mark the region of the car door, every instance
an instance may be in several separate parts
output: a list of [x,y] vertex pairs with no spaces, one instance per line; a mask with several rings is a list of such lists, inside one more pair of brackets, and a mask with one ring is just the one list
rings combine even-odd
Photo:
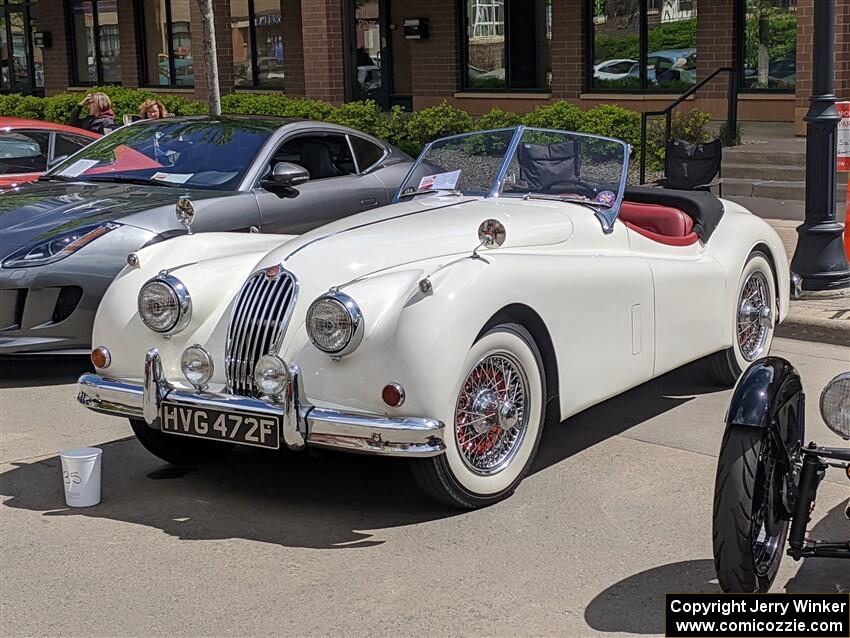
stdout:
[[27,130],[11,130],[0,133],[0,175],[14,182],[28,181],[46,170],[50,143],[50,135],[49,131]]
[[387,191],[374,174],[375,163],[362,169],[349,136],[343,132],[318,130],[298,132],[286,137],[275,150],[263,174],[268,174],[276,163],[285,161],[302,166],[310,173],[310,180],[296,187],[296,196],[286,197],[262,188],[262,177],[253,189],[260,211],[263,232],[299,234],[343,217],[361,212],[388,203]]
[[68,157],[94,141],[92,138],[63,132],[55,132],[49,162],[52,163],[58,158]]

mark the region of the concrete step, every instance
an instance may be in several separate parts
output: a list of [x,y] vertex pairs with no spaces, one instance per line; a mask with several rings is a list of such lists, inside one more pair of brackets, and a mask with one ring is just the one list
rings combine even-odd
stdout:
[[[805,181],[806,174],[805,165],[783,165],[738,163],[724,159],[722,166],[722,174],[737,178],[757,180],[798,181]],[[848,172],[838,172],[837,177],[837,183],[847,185]]]
[[[801,201],[805,201],[805,181],[797,181],[765,180],[740,178],[724,177],[721,187],[722,197],[737,196]],[[845,185],[838,185],[836,189],[836,201],[845,202],[847,191]]]
[[728,147],[723,149],[723,161],[736,164],[757,165],[778,165],[804,167],[806,158],[805,146],[801,146],[799,150],[781,150],[771,149],[769,145],[744,145],[735,147]]

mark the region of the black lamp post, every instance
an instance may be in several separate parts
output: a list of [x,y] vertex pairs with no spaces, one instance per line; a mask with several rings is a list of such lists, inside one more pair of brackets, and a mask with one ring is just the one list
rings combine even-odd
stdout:
[[843,226],[836,221],[836,177],[837,123],[841,118],[835,107],[836,97],[833,93],[835,28],[835,0],[815,0],[814,6],[813,93],[805,120],[807,124],[805,213],[804,223],[797,228],[798,240],[790,269],[802,278],[802,290],[812,292],[837,290],[850,287],[850,269],[842,240]]

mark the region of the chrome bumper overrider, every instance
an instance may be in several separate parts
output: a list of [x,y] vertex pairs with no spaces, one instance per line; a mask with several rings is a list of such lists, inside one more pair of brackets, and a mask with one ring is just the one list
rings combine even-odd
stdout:
[[163,399],[223,411],[282,415],[283,430],[281,434],[286,445],[293,449],[301,449],[306,445],[382,455],[412,457],[426,457],[440,455],[444,450],[444,424],[437,419],[377,416],[343,412],[315,407],[308,403],[300,387],[300,372],[297,366],[290,366],[290,381],[280,403],[234,395],[184,390],[172,387],[163,376],[160,355],[154,348],[146,356],[144,382],[140,385],[107,378],[91,373],[83,374],[78,381],[78,401],[89,409],[107,414],[145,420],[151,427],[158,427],[159,406]]

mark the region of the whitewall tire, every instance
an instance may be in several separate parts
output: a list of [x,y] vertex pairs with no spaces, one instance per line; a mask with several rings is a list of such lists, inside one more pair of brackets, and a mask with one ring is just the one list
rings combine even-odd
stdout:
[[413,474],[422,488],[433,497],[448,505],[469,509],[487,506],[509,496],[526,475],[536,454],[545,418],[546,392],[545,372],[541,355],[530,333],[518,324],[507,323],[496,326],[483,335],[468,352],[454,402],[444,413],[446,453],[430,459],[412,461]]
[[773,339],[778,318],[777,293],[773,270],[766,255],[760,251],[752,251],[744,266],[738,284],[736,298],[730,323],[730,329],[732,333],[732,347],[712,355],[711,360],[713,375],[718,383],[727,386],[733,386],[741,374],[753,361],[768,355]]

